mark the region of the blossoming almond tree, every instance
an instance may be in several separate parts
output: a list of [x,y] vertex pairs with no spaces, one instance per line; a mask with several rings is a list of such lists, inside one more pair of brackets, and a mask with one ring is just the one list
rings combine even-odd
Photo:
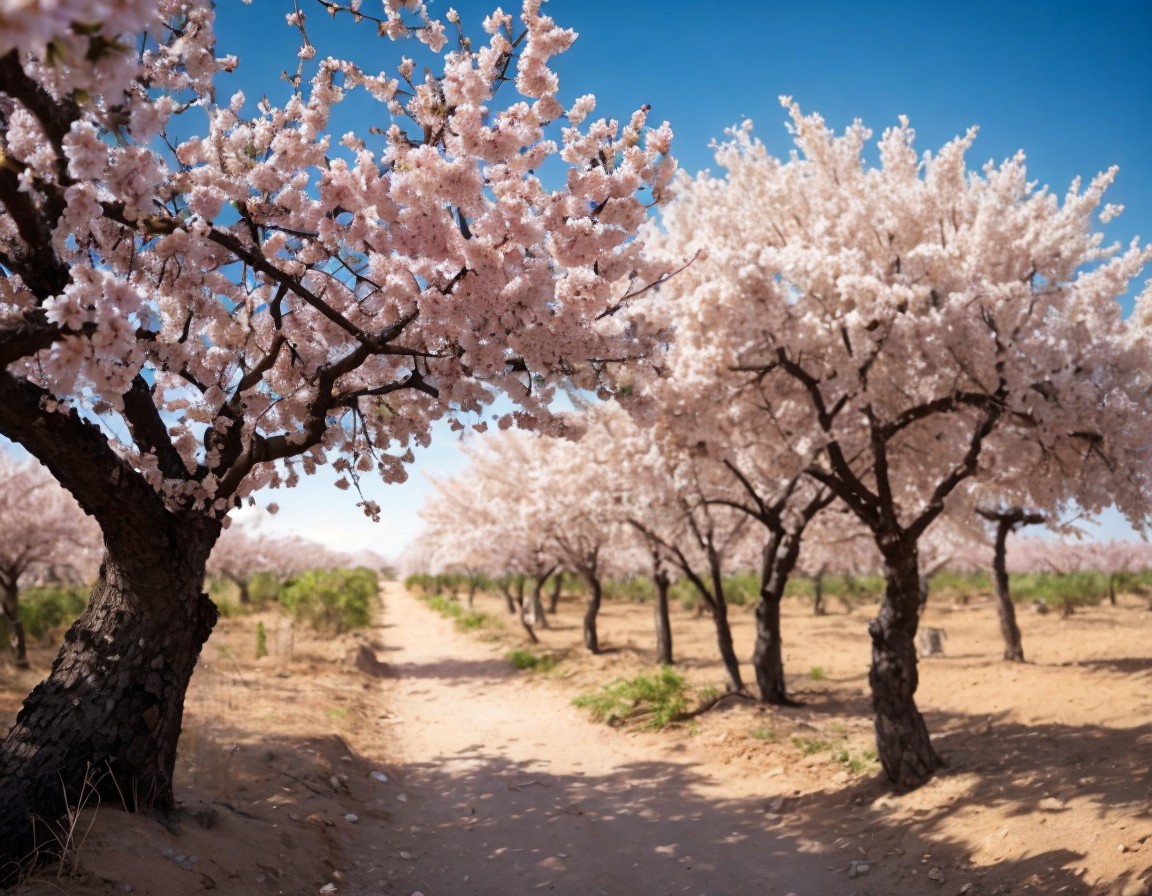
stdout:
[[[788,161],[776,160],[743,127],[717,153],[727,177],[702,176],[682,190],[665,217],[670,254],[685,259],[706,248],[712,281],[696,300],[702,345],[722,343],[719,362],[798,410],[779,427],[796,444],[816,449],[805,471],[834,492],[869,529],[883,560],[887,586],[880,613],[869,625],[873,656],[870,677],[879,755],[887,776],[901,789],[922,785],[940,763],[914,699],[918,681],[914,640],[920,613],[919,541],[956,488],[979,470],[991,435],[1008,431],[1049,451],[1085,452],[1086,445],[1130,471],[1146,438],[1135,431],[1146,414],[1148,366],[1122,319],[1118,300],[1151,254],[1148,247],[1104,248],[1091,223],[1114,172],[1072,186],[1063,201],[1028,181],[1022,154],[971,173],[965,161],[975,130],[921,158],[906,121],[886,131],[879,142],[879,167],[869,166],[863,154],[871,132],[858,122],[836,137],[818,116],[805,116],[789,102],[797,151]],[[1144,503],[1147,483],[1132,477],[1137,499],[1120,498],[1130,508]]]
[[[230,508],[264,486],[290,486],[332,456],[346,487],[365,471],[400,480],[413,445],[427,444],[433,421],[480,412],[500,393],[521,407],[500,423],[548,421],[546,406],[558,377],[595,387],[605,362],[637,356],[645,345],[614,313],[659,275],[645,263],[637,230],[672,173],[667,126],[648,131],[642,110],[625,123],[589,118],[595,100],[583,96],[564,109],[549,61],[575,39],[527,0],[519,18],[498,11],[484,21],[485,41],[469,43],[454,12],[437,22],[418,1],[385,4],[381,19],[347,15],[347,27],[376,27],[388,39],[411,34],[441,58],[440,72],[419,78],[406,58],[393,75],[316,53],[300,10],[288,17],[302,35],[300,70],[285,98],[250,101],[226,83],[238,60],[215,51],[214,5],[205,0],[111,0],[98,6],[34,0],[3,11],[0,45],[0,431],[41,460],[101,526],[107,556],[88,609],[70,633],[49,678],[32,693],[0,750],[0,862],[23,859],[36,847],[31,818],[54,819],[93,767],[105,798],[171,808],[172,772],[185,688],[217,612],[201,591],[205,563]],[[360,133],[332,133],[333,109],[354,92],[379,110]],[[568,166],[562,186],[549,189],[534,172],[556,155]]]
[[19,461],[0,451],[0,598],[3,614],[8,624],[15,663],[20,668],[28,668],[24,630],[19,613],[19,596],[22,582],[28,575],[71,567],[86,568],[85,556],[98,544],[98,530],[67,492],[63,490],[51,475],[33,460]]

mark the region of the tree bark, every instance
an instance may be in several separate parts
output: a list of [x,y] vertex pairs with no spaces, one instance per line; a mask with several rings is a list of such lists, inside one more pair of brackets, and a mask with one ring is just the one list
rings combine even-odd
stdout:
[[657,560],[653,576],[655,588],[655,605],[654,609],[657,651],[657,662],[662,665],[672,665],[674,661],[673,654],[673,642],[670,622],[669,603],[670,580],[668,574]]
[[19,591],[14,583],[10,584],[5,581],[0,599],[3,614],[9,626],[9,640],[13,653],[15,665],[19,668],[28,669],[25,632],[19,611]]
[[1024,662],[1025,658],[1022,646],[1021,632],[1017,623],[1014,605],[1011,598],[1008,572],[1006,562],[1006,544],[1008,533],[1015,528],[1013,524],[1002,516],[997,522],[994,550],[993,568],[999,615],[1000,627],[1004,643],[1004,659],[1013,662]]
[[558,570],[553,577],[548,610],[550,614],[556,614],[558,610],[563,585],[564,573]]
[[977,508],[977,514],[996,524],[994,547],[993,569],[1001,631],[1005,646],[1004,660],[1024,663],[1021,634],[1017,623],[1014,604],[1011,599],[1006,560],[1006,545],[1008,535],[1025,525],[1035,525],[1045,522],[1045,515],[1037,513],[1029,513],[1019,506],[1005,509],[991,509]]
[[812,579],[813,583],[813,612],[815,616],[819,616],[826,615],[826,610],[823,598],[823,590],[824,572],[820,571],[813,575]]
[[886,583],[885,596],[878,616],[869,622],[868,629],[872,642],[872,662],[869,674],[879,758],[888,779],[900,790],[916,789],[927,781],[941,763],[931,743],[925,722],[916,705],[914,697],[918,684],[917,659],[914,642],[919,620],[920,581],[917,545],[913,538],[878,538],[884,561]]
[[589,595],[583,620],[583,631],[584,645],[591,654],[598,654],[600,650],[597,626],[597,620],[602,600],[602,587],[599,577],[595,575],[585,575],[589,588]]
[[104,805],[121,806],[131,811],[149,807],[169,812],[173,807],[173,774],[185,695],[198,655],[216,620],[216,607],[202,591],[206,561],[220,528],[216,522],[197,517],[172,518],[168,530],[129,549],[122,539],[106,539],[106,555],[88,607],[69,631],[47,679],[33,690],[0,748],[0,880],[14,876],[24,864],[51,858],[59,847],[54,833],[68,806],[97,794]]
[[793,706],[800,705],[787,696],[783,664],[780,610],[785,587],[799,556],[800,538],[789,538],[781,533],[773,533],[764,548],[759,599],[755,608],[756,634],[753,662],[762,702],[772,705]]
[[517,603],[513,595],[510,582],[506,580],[500,583],[500,589],[506,601],[507,609],[509,615],[515,615],[517,612]]
[[531,594],[531,609],[536,625],[544,629],[550,628],[545,612],[542,600],[542,592],[544,583],[547,578],[547,574],[543,577],[538,576],[534,578]]

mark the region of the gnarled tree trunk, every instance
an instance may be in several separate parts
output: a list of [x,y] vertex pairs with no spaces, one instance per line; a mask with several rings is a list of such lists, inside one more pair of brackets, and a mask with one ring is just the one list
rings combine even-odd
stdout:
[[918,686],[918,676],[915,637],[919,621],[920,579],[916,540],[907,537],[881,539],[886,581],[885,596],[878,616],[869,622],[868,629],[872,642],[872,662],[869,674],[879,758],[888,779],[900,789],[914,789],[927,781],[941,763],[931,743],[925,722],[916,705],[914,696]]
[[106,538],[106,555],[88,607],[70,630],[47,679],[33,690],[0,748],[0,879],[12,876],[22,864],[50,857],[60,847],[53,834],[58,820],[85,792],[98,794],[103,804],[134,810],[151,807],[166,811],[173,808],[173,774],[185,695],[198,655],[216,620],[216,607],[202,590],[207,557],[219,532],[219,523],[198,517],[172,518],[170,527],[146,539]]

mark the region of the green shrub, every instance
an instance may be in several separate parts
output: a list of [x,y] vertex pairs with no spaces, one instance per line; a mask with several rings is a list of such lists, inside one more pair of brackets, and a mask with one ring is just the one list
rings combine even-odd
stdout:
[[811,667],[809,674],[811,679],[815,681],[823,680],[826,676],[824,668],[818,665]]
[[538,655],[529,650],[523,649],[514,649],[507,654],[507,658],[514,667],[521,671],[530,671],[547,672],[556,666],[556,658],[550,655]]
[[[45,585],[26,589],[20,593],[20,616],[27,638],[41,640],[54,636],[73,623],[86,606],[91,589],[86,586],[56,585]],[[3,634],[7,636],[7,625]]]
[[[650,577],[634,576],[622,580],[605,582],[603,588],[604,599],[628,601],[637,603],[650,601],[655,598],[655,586]],[[574,585],[573,591],[578,587]]]
[[270,572],[258,572],[249,579],[249,597],[252,605],[256,608],[262,609],[271,603],[278,601],[280,597],[282,586],[276,575]]
[[264,658],[268,655],[267,642],[267,633],[263,621],[257,623],[256,636],[256,647],[255,651],[257,660]]
[[305,622],[318,631],[337,633],[370,625],[372,618],[373,603],[378,591],[378,580],[376,574],[370,570],[360,568],[352,570],[310,570],[303,573],[281,591],[280,602],[298,620]]
[[741,572],[728,577],[724,581],[724,590],[727,603],[733,606],[742,606],[754,604],[759,598],[760,583],[758,574],[747,572]]
[[493,619],[487,614],[465,608],[456,598],[445,596],[441,594],[424,594],[420,597],[429,607],[444,616],[455,620],[457,626],[463,630],[472,631],[481,629],[489,625]]
[[1108,577],[1105,573],[1094,572],[1056,573],[1052,572],[1015,575],[1010,576],[1010,589],[1013,600],[1030,603],[1038,600],[1054,607],[1061,607],[1069,610],[1077,606],[1096,605],[1109,596]]
[[580,695],[573,700],[574,705],[590,709],[594,719],[614,725],[641,720],[645,729],[660,729],[670,724],[687,708],[686,684],[684,679],[670,667],[664,666],[658,674],[617,681],[592,694]]

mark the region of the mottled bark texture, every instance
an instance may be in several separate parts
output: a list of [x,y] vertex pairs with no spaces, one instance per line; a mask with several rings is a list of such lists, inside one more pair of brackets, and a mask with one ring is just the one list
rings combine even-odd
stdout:
[[919,620],[920,581],[917,545],[912,538],[888,540],[882,547],[886,581],[885,596],[878,616],[869,622],[868,629],[872,644],[872,662],[869,675],[879,758],[889,780],[899,789],[908,790],[918,787],[928,780],[941,763],[931,743],[925,722],[916,705],[914,697],[918,686],[918,675],[915,637]]
[[217,610],[202,589],[205,563],[219,528],[214,522],[198,521],[199,525],[172,526],[164,535],[130,550],[110,545],[88,607],[69,631],[47,679],[33,690],[0,748],[0,879],[11,876],[21,866],[51,857],[58,848],[59,818],[86,793],[97,793],[102,805],[169,810],[173,808],[173,775],[185,695],[199,653],[217,618]]

